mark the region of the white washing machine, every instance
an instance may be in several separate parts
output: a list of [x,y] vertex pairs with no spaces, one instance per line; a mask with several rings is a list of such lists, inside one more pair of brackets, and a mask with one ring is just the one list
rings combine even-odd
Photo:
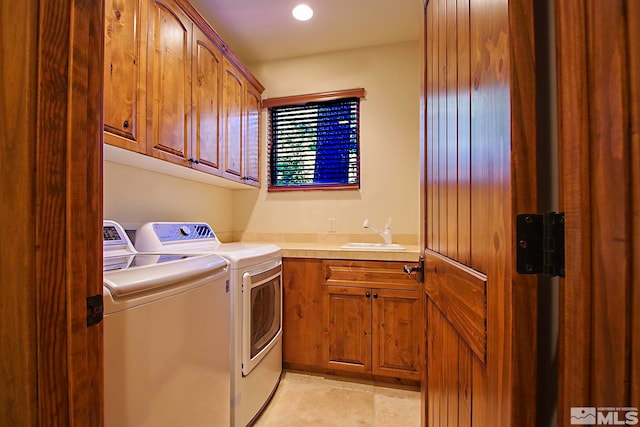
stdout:
[[282,371],[282,261],[280,248],[271,244],[220,243],[210,226],[205,223],[177,223],[155,222],[143,225],[136,233],[135,245],[138,250],[147,252],[172,251],[195,253],[214,253],[222,256],[230,262],[231,274],[231,367],[232,371],[231,390],[231,426],[244,427],[253,422],[265,407],[278,385]]
[[230,342],[229,331],[230,302],[228,262],[220,256],[171,253],[161,254],[145,254],[137,253],[121,226],[113,221],[103,221],[104,358],[104,391],[105,427],[173,426],[221,426],[230,424],[230,362],[228,356]]

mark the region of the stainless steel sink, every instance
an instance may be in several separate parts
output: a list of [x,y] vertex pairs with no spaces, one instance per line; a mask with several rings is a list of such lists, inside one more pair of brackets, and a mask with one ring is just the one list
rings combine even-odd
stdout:
[[349,243],[341,246],[342,249],[361,250],[387,251],[403,251],[407,249],[403,246],[398,244],[372,243]]

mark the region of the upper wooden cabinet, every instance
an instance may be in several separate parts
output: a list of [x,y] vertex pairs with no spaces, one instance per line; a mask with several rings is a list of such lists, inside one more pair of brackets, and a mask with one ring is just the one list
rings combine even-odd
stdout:
[[247,84],[246,88],[245,105],[243,113],[243,155],[244,179],[247,184],[256,186],[260,186],[259,163],[259,159],[261,111],[261,94],[253,87]]
[[260,124],[261,98],[260,92],[225,58],[224,69],[223,86],[224,100],[222,108],[222,143],[225,156],[223,176],[241,182],[255,186],[260,186],[259,171]]
[[147,89],[149,118],[148,123],[148,134],[149,138],[147,152],[153,156],[176,163],[187,165],[191,147],[191,63],[192,23],[180,8],[170,1],[152,0],[150,4],[148,28],[148,72],[149,78]]
[[261,93],[264,89],[188,2],[184,0],[105,0],[107,15],[105,27],[105,139],[106,143],[253,186],[260,186],[259,162]]
[[234,180],[242,180],[243,176],[242,154],[243,142],[243,131],[242,133],[244,97],[246,85],[244,80],[238,70],[225,58],[224,65],[223,90],[224,96],[222,120],[223,124],[222,137],[223,148],[225,152],[225,156],[223,176],[227,177]]
[[104,67],[104,99],[103,114],[105,135],[104,139],[106,143],[137,152],[146,152],[146,32],[146,22],[147,0],[105,0]]
[[194,25],[192,68],[192,160],[193,168],[217,175],[221,173],[221,161],[220,126],[222,95],[223,56],[219,49],[198,27]]

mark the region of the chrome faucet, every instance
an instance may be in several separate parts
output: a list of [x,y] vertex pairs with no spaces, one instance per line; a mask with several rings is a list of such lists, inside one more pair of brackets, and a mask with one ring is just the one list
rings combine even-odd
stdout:
[[393,218],[389,217],[385,225],[383,232],[370,223],[369,219],[365,219],[363,225],[364,228],[370,229],[379,235],[384,239],[385,244],[392,244],[392,239],[391,224]]

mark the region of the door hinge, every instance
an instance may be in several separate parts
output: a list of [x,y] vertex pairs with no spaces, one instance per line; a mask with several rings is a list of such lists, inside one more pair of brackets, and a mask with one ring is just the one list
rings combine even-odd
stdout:
[[95,325],[101,322],[103,318],[104,308],[103,299],[103,295],[96,295],[87,298],[87,326]]
[[516,219],[516,269],[519,274],[540,274],[563,277],[565,276],[564,220],[564,213],[549,212],[541,214],[526,214],[518,215]]

